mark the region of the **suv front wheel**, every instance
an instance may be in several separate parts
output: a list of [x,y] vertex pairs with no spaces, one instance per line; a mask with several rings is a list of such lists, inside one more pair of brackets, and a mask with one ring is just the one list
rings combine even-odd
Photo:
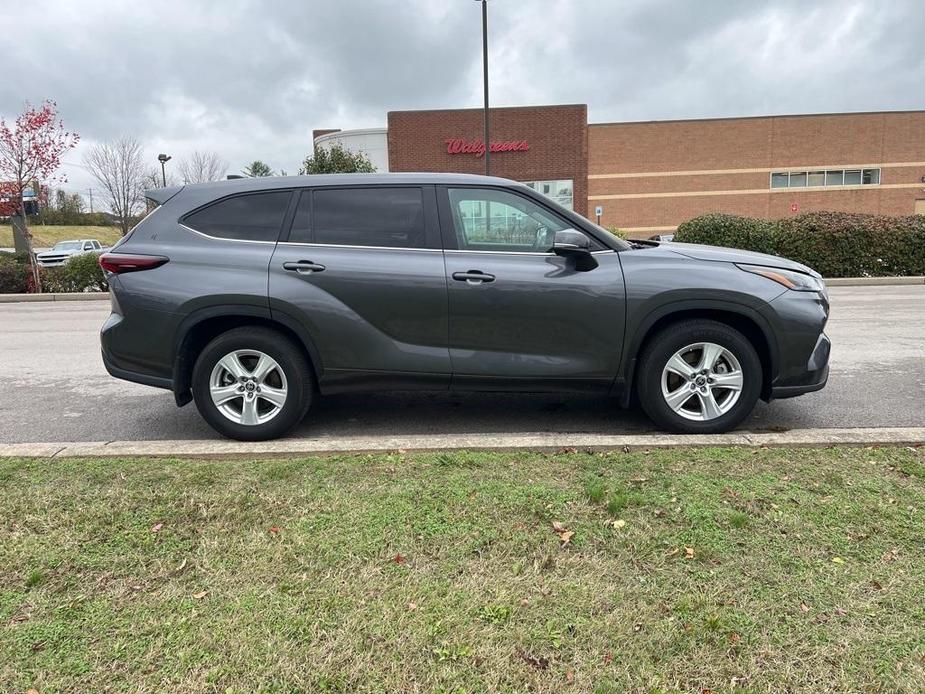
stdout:
[[300,349],[280,333],[263,327],[244,327],[233,329],[214,338],[201,352],[195,364],[192,377],[192,390],[195,403],[201,415],[218,432],[230,438],[248,441],[266,440],[282,436],[303,419],[311,403],[313,390],[311,371]]
[[753,346],[743,334],[726,324],[708,320],[690,320],[671,325],[657,334],[647,345],[639,362],[638,379],[638,394],[643,410],[659,425],[673,432],[710,434],[728,431],[742,422],[752,411],[760,394],[763,376],[761,362]]

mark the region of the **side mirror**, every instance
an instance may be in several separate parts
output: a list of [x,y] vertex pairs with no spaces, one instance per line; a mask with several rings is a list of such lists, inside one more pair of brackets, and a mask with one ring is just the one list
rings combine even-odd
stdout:
[[574,260],[575,270],[583,272],[595,269],[599,265],[591,252],[591,243],[589,238],[582,232],[572,229],[567,229],[555,232],[553,247],[553,253],[562,257]]
[[590,254],[591,243],[587,236],[581,232],[573,229],[567,229],[556,232],[554,237],[553,252],[561,256],[584,254]]

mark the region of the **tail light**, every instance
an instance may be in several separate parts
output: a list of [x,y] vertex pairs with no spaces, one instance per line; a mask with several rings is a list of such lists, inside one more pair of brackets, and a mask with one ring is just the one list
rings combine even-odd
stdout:
[[163,256],[145,255],[138,255],[115,253],[105,253],[99,257],[99,264],[104,271],[116,274],[121,274],[151,269],[159,267],[167,263],[169,259]]

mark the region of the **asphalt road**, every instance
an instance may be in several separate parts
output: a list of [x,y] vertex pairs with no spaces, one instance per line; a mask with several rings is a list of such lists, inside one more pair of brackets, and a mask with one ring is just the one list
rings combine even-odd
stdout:
[[[99,356],[98,330],[108,313],[108,302],[0,304],[0,364],[4,385],[0,399],[0,442],[88,441],[219,438],[199,417],[193,405],[177,409],[169,392],[116,380],[106,373]],[[758,404],[753,417],[740,428],[746,431],[778,431],[803,428],[925,426],[925,286],[831,287],[832,315],[827,332],[833,340],[830,380],[825,390],[794,399]],[[607,397],[517,394],[386,393],[321,397],[294,436],[315,437],[421,434],[562,432],[619,434],[653,432],[652,424],[639,413],[622,411]]]

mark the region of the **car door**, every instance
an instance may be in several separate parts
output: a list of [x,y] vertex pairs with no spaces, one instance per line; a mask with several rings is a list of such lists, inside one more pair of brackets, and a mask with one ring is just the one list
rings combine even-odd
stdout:
[[551,253],[555,232],[573,227],[568,220],[531,197],[507,188],[449,186],[438,188],[445,251],[449,304],[449,346],[453,369],[453,387],[503,388],[609,388],[617,371],[623,340],[625,301],[623,277],[618,254],[593,240],[595,268],[587,271],[577,268],[576,261]]
[[285,313],[306,329],[323,364],[322,387],[327,391],[374,387],[377,380],[389,387],[449,387],[450,365],[447,343],[447,291],[434,188],[430,186],[350,186],[309,189],[302,191],[288,236],[278,244],[270,264],[269,291],[272,313]]

